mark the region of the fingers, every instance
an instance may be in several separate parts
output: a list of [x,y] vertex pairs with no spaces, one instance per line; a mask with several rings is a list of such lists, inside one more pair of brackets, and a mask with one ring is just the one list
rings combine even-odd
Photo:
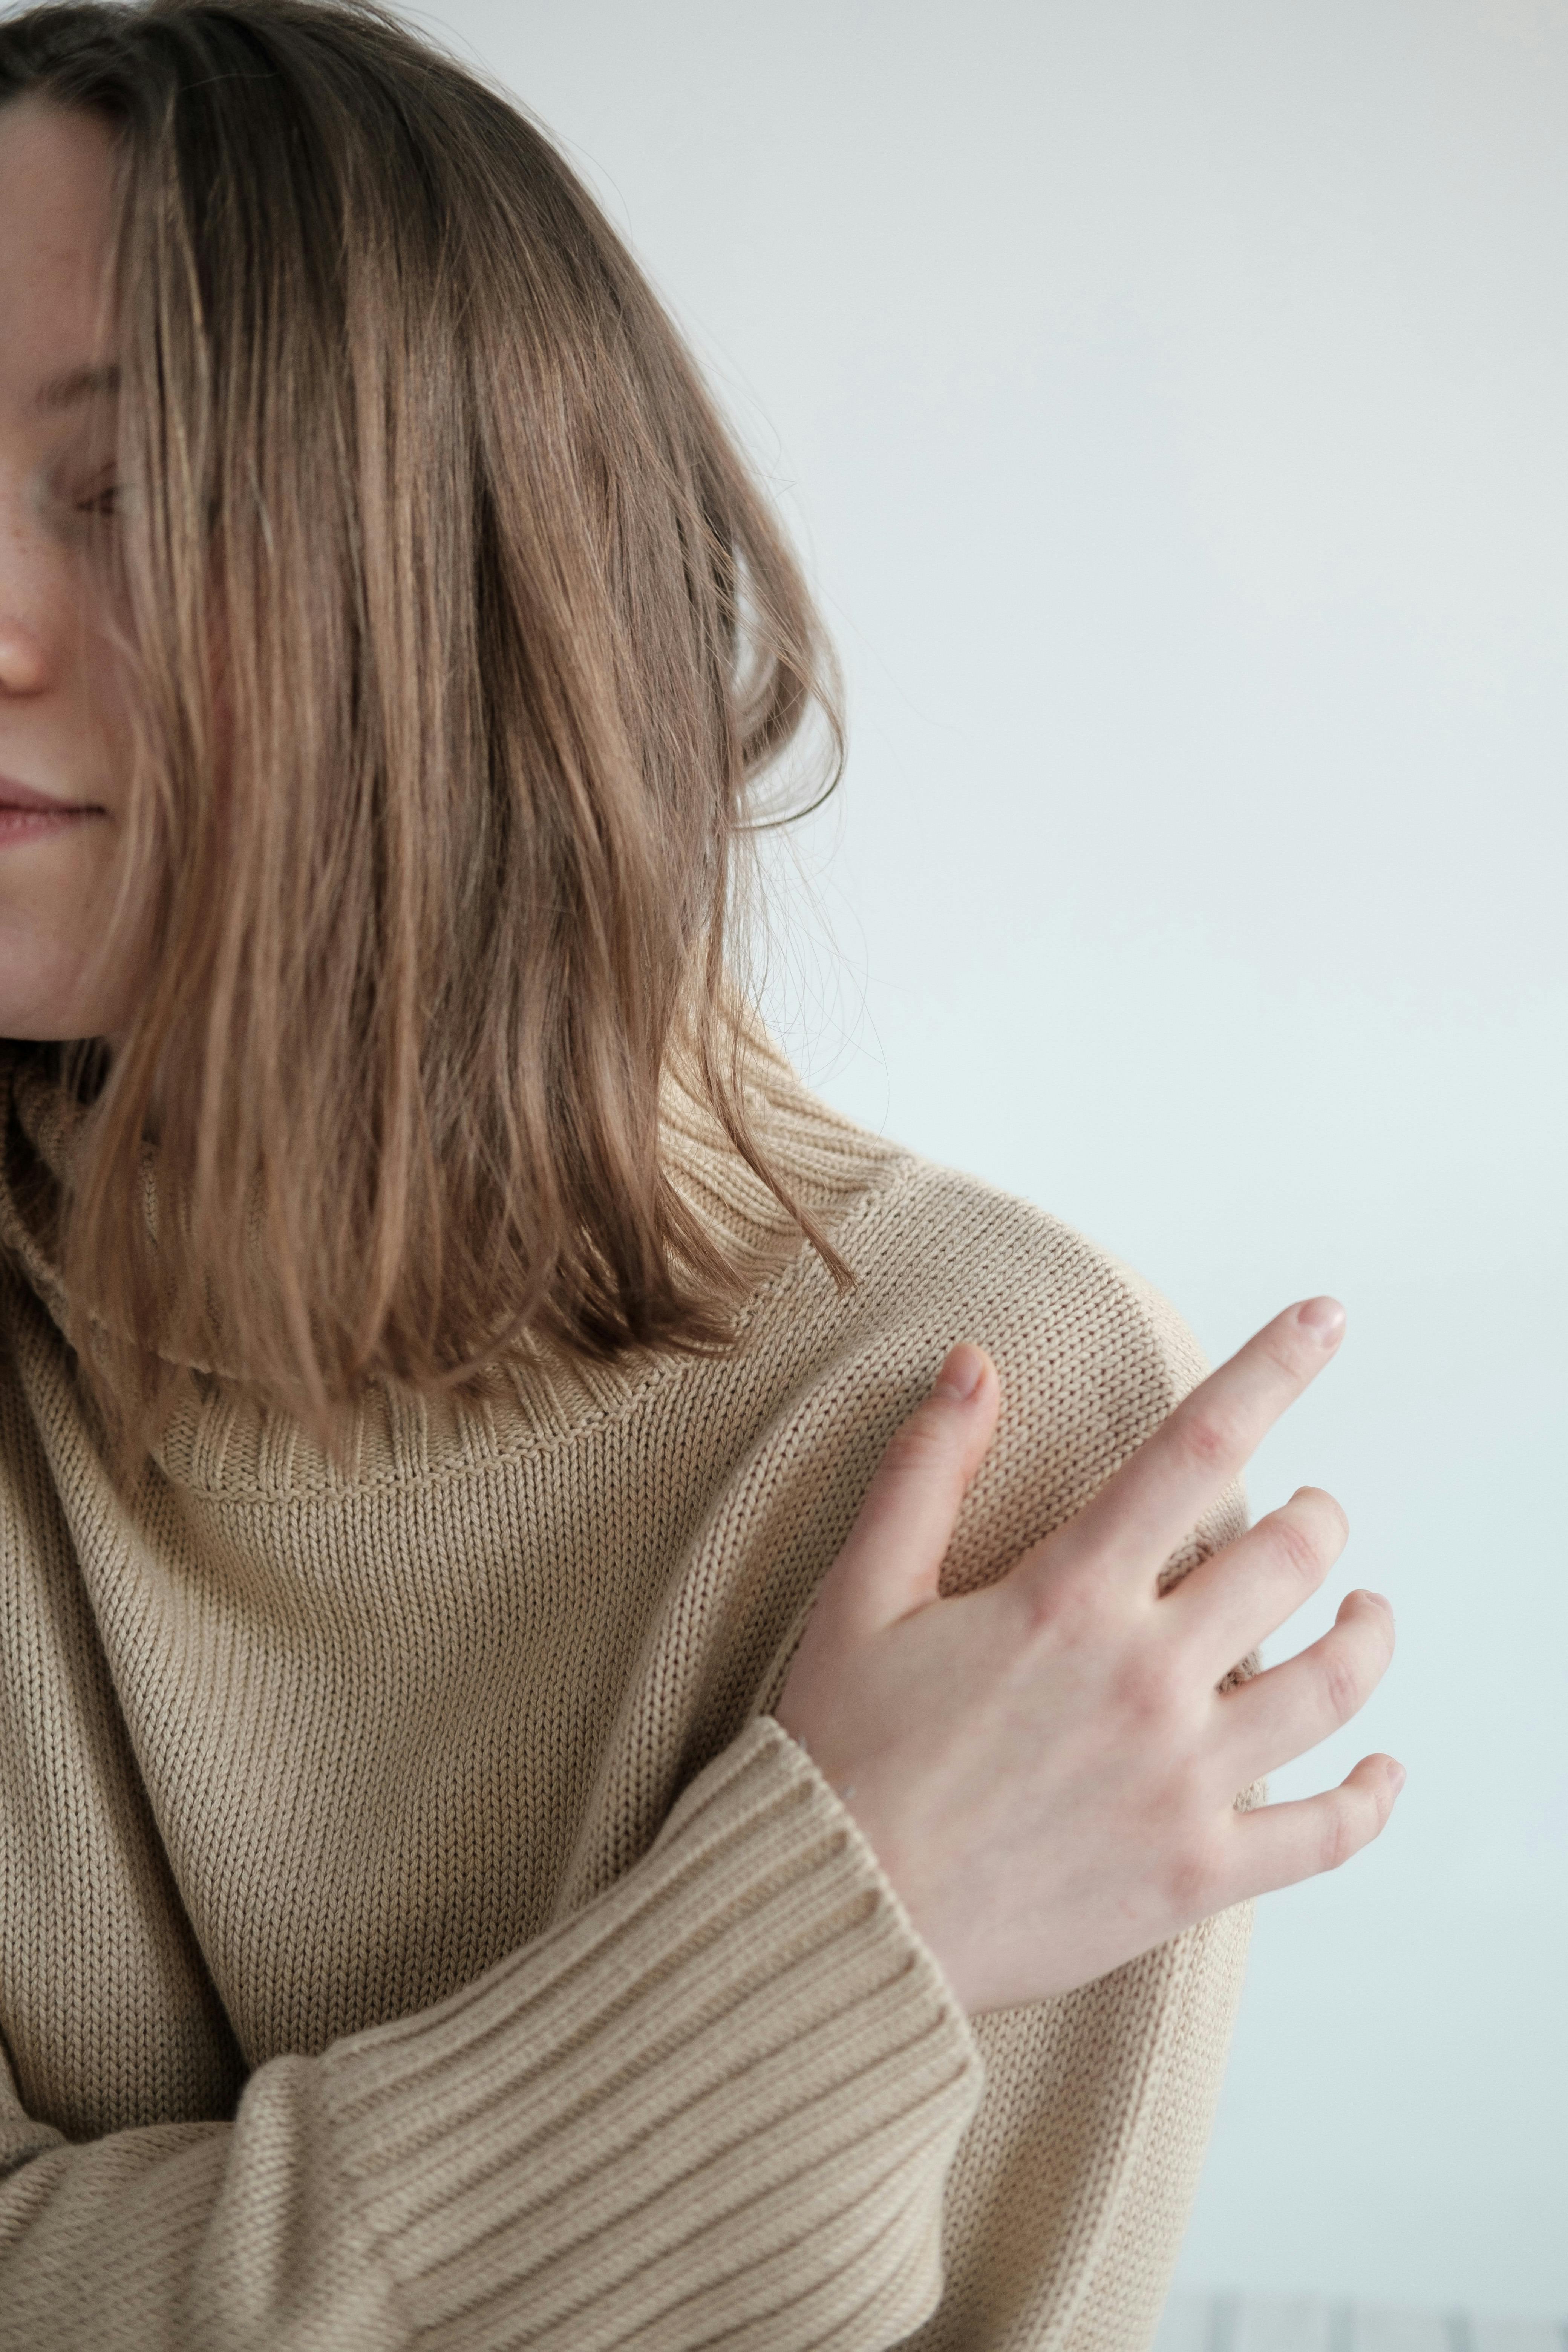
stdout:
[[1405,1780],[1404,1768],[1385,1754],[1363,1757],[1338,1788],[1307,1799],[1273,1804],[1233,1816],[1231,1869],[1232,1891],[1224,1897],[1225,1904],[1271,1892],[1335,1868],[1373,1841],[1386,1824]]
[[1068,1526],[1049,1540],[1049,1569],[1045,1546],[1027,1561],[1042,1579],[1079,1559],[1093,1559],[1097,1576],[1119,1578],[1131,1589],[1152,1591],[1156,1572],[1221,1491],[1240,1471],[1264,1435],[1332,1356],[1343,1328],[1343,1310],[1335,1300],[1320,1297],[1302,1302],[1277,1317],[1187,1397]]
[[1171,1629],[1189,1638],[1200,1655],[1202,1665],[1216,1684],[1235,1662],[1280,1626],[1322,1582],[1342,1552],[1349,1526],[1340,1504],[1321,1489],[1305,1487],[1221,1551],[1200,1562],[1162,1599],[1161,1607],[1171,1612]]
[[1359,1711],[1385,1673],[1394,1647],[1394,1620],[1387,1602],[1375,1593],[1356,1591],[1345,1596],[1331,1632],[1294,1657],[1215,1696],[1222,1733],[1217,1753],[1228,1777],[1239,1783],[1255,1779],[1307,1752]]
[[976,1347],[963,1345],[949,1351],[930,1394],[895,1433],[882,1455],[847,1541],[819,1591],[818,1605],[846,1637],[874,1632],[937,1597],[938,1580],[963,1493],[991,1443],[997,1416],[998,1383],[992,1360]]

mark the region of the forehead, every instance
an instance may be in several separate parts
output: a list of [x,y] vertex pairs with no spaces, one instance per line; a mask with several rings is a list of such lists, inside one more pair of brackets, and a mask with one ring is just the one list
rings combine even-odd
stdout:
[[112,140],[108,128],[88,115],[65,111],[26,98],[0,108],[0,409],[12,420],[59,413],[110,387],[100,370],[107,354]]

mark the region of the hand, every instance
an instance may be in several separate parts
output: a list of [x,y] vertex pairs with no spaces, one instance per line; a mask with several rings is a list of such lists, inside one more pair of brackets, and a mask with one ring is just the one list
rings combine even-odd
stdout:
[[1309,1487],[1162,1594],[1159,1570],[1339,1344],[1343,1309],[1321,1297],[1283,1312],[1190,1394],[1082,1511],[984,1589],[942,1600],[937,1583],[960,1502],[994,1433],[999,1388],[990,1358],[969,1345],[950,1351],[931,1392],[889,1444],[847,1543],[822,1585],[775,1710],[853,1812],[914,1923],[969,2013],[1056,1995],[1090,1980],[1220,1908],[1338,1865],[1381,1832],[1405,1775],[1388,1756],[1364,1757],[1338,1789],[1304,1800],[1237,1811],[1237,1792],[1313,1747],[1359,1710],[1384,1674],[1394,1646],[1391,1611],[1376,1594],[1351,1592],[1328,1634],[1295,1657],[1222,1691],[1229,1667],[1300,1608],[1340,1556],[1347,1528],[1339,1505]]

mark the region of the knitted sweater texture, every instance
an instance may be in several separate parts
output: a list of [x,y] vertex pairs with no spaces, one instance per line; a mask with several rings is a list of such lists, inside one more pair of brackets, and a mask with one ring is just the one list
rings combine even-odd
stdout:
[[[942,1590],[973,1589],[1081,1507],[1202,1373],[1194,1344],[1164,1302],[1113,1259],[1042,1213],[864,1132],[818,1103],[774,1056],[758,1062],[754,1109],[770,1150],[859,1276],[841,1298],[811,1252],[779,1253],[776,1209],[674,1089],[668,1143],[675,1181],[760,1268],[733,1353],[594,1366],[549,1356],[520,1366],[503,1400],[455,1406],[375,1386],[359,1412],[346,1470],[214,1366],[201,1367],[131,1507],[115,1500],[60,1326],[65,1307],[35,1209],[39,1185],[59,1181],[79,1116],[25,1048],[4,1045],[0,1069],[0,2347],[255,2352],[1139,2352],[1152,2336],[1199,2168],[1239,1984],[1249,1917],[1229,1911],[1067,1997],[966,2020],[849,1812],[768,1711],[884,1444],[958,1338],[988,1347],[1003,1381],[999,1438],[963,1506]],[[1238,1530],[1234,1493],[1195,1530],[1180,1567]]]

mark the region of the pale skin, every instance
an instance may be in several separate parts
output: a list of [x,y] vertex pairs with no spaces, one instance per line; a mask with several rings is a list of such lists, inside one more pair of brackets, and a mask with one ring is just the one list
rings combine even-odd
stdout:
[[[1093,1979],[1219,1908],[1337,1866],[1383,1829],[1405,1776],[1389,1756],[1365,1756],[1337,1790],[1238,1812],[1237,1792],[1315,1746],[1364,1705],[1393,1655],[1394,1620],[1378,1595],[1352,1591],[1321,1641],[1240,1685],[1218,1687],[1232,1664],[1285,1622],[1331,1571],[1345,1542],[1345,1517],[1329,1495],[1309,1487],[1162,1595],[1159,1570],[1339,1344],[1343,1310],[1321,1297],[1285,1310],[1188,1397],[1080,1514],[982,1591],[942,1600],[937,1584],[962,1496],[991,1443],[1001,1399],[995,1365],[976,1347],[952,1349],[930,1395],[889,1444],[845,1549],[824,1581],[774,1713],[838,1791],[969,2013],[1055,1995]],[[119,856],[127,739],[123,700],[83,520],[115,493],[106,306],[110,190],[109,134],[92,120],[21,100],[0,112],[0,1036],[118,1038],[132,1000],[132,972],[93,963]],[[83,814],[31,826],[5,815],[8,784]]]
[[113,488],[113,396],[88,386],[112,357],[104,307],[110,187],[109,134],[92,119],[22,100],[0,111],[0,803],[17,784],[61,803],[88,803],[96,814],[46,827],[0,819],[0,1034],[35,1039],[115,1035],[123,1028],[132,975],[124,969],[93,971],[92,950],[102,936],[121,842],[126,731],[118,673],[89,554],[89,517]]
[[931,1395],[889,1444],[846,1547],[823,1584],[775,1713],[836,1786],[970,2013],[1066,1992],[1225,1906],[1337,1866],[1380,1832],[1405,1776],[1389,1756],[1365,1756],[1337,1790],[1238,1812],[1237,1793],[1312,1748],[1357,1712],[1381,1679],[1394,1651],[1393,1614],[1380,1595],[1352,1591],[1327,1634],[1296,1656],[1226,1690],[1218,1686],[1233,1664],[1286,1621],[1321,1583],[1344,1547],[1347,1521],[1331,1496],[1308,1487],[1162,1595],[1159,1570],[1279,1417],[1337,1351],[1345,1318],[1337,1301],[1314,1297],[1279,1314],[1179,1406],[1079,1515],[980,1591],[941,1600],[937,1582],[962,1495],[991,1443],[1000,1399],[995,1367],[976,1347],[952,1349]]

